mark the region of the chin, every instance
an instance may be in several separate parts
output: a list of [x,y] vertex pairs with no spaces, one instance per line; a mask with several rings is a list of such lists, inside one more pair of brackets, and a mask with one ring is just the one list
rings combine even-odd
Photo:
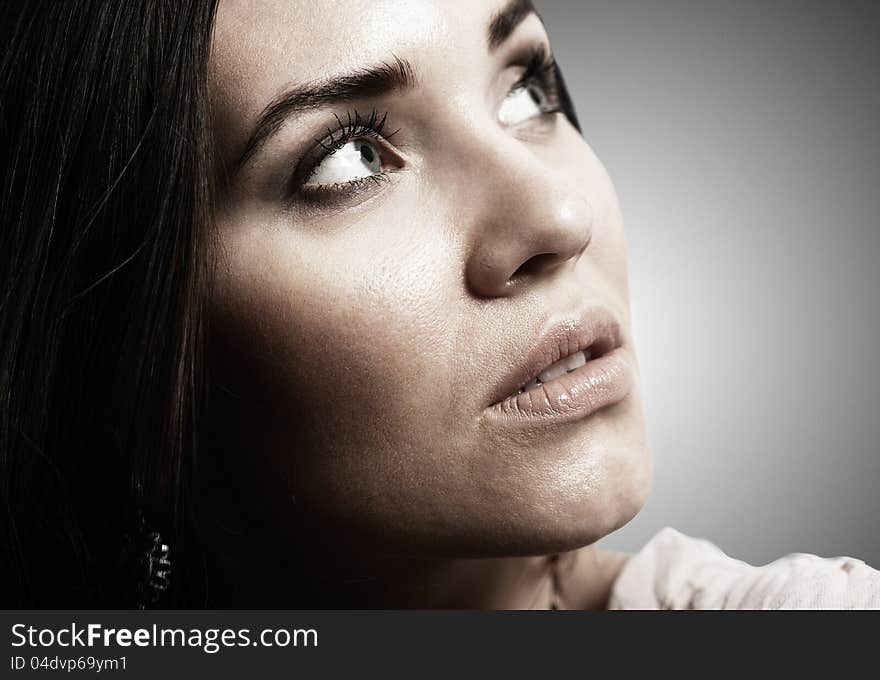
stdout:
[[296,500],[323,541],[333,536],[332,546],[361,556],[368,554],[425,559],[485,558],[531,556],[570,551],[593,543],[628,523],[640,511],[650,494],[653,472],[638,396],[634,395],[577,423],[505,437],[490,437],[454,444],[452,440],[419,452],[408,460],[405,475],[376,474],[376,470],[392,469],[390,463],[368,465],[342,475],[321,474],[327,485],[315,485],[315,475]]
[[515,440],[500,442],[491,454],[492,464],[483,471],[479,491],[482,501],[471,516],[483,518],[482,526],[469,528],[462,536],[480,536],[480,540],[458,546],[473,556],[535,555],[569,551],[591,544],[622,527],[635,517],[647,501],[652,489],[653,467],[638,395],[634,394],[625,400],[586,419],[575,427],[559,428],[556,432],[538,431]]
[[473,558],[489,558],[543,555],[570,551],[592,544],[625,525],[638,514],[646,502],[652,487],[652,462],[647,446],[636,448],[616,448],[604,450],[599,456],[594,450],[582,460],[583,473],[570,476],[565,482],[552,481],[501,495],[494,493],[493,502],[485,503],[486,498],[458,524],[415,538],[410,545],[423,547],[426,557]]

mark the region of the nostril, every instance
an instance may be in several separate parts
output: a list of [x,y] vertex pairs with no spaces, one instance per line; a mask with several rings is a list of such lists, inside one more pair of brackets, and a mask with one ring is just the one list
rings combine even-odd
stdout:
[[511,279],[517,279],[524,278],[537,273],[544,269],[549,268],[558,258],[557,253],[541,253],[530,258],[518,267],[511,277]]

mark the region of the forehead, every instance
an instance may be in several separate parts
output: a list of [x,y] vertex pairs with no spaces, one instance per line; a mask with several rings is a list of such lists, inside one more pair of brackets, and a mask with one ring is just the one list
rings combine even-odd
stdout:
[[470,59],[485,52],[486,27],[494,11],[504,6],[503,0],[220,0],[213,40],[210,76],[213,94],[246,118],[253,118],[283,87],[386,61],[391,54],[410,60],[421,72],[430,71],[432,62],[446,64],[455,58]]

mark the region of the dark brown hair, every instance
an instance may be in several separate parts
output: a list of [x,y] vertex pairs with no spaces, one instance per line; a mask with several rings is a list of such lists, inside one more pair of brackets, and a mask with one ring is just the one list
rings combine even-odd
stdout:
[[207,244],[211,192],[206,90],[208,53],[216,3],[207,0],[29,1],[4,3],[0,14],[0,327],[0,607],[122,607],[136,604],[131,572],[124,568],[124,536],[139,514],[169,542],[180,568],[174,574],[174,603],[198,606],[199,594],[185,584],[198,582],[198,559],[185,559],[192,551],[192,489],[196,459],[195,425],[202,392],[204,305],[210,275]]

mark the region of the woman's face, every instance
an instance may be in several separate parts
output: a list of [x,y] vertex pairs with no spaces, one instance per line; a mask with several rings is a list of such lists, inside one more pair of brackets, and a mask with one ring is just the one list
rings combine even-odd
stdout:
[[[551,53],[543,24],[524,4],[492,0],[379,0],[359,1],[221,0],[209,73],[217,146],[225,178],[218,209],[219,261],[212,301],[212,335],[218,349],[215,378],[234,399],[223,423],[248,478],[261,479],[259,493],[278,509],[272,521],[280,530],[303,518],[338,541],[411,555],[480,556],[548,553],[587,544],[625,524],[641,507],[650,489],[651,465],[646,445],[630,326],[625,247],[617,196],[603,167],[568,119],[558,111],[552,69],[542,68],[541,50]],[[546,365],[587,345],[599,358],[567,376],[517,392]]]

